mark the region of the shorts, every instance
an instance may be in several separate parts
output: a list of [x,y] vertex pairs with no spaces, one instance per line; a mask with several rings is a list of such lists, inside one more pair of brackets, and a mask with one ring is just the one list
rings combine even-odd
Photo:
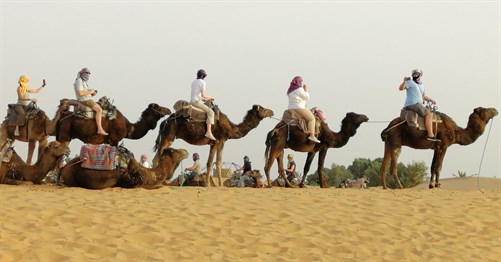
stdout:
[[91,108],[93,108],[97,103],[93,100],[86,100],[84,101],[79,101],[82,103]]
[[418,103],[404,107],[404,109],[412,111],[418,114],[419,116],[424,117],[431,112],[431,111],[420,103]]

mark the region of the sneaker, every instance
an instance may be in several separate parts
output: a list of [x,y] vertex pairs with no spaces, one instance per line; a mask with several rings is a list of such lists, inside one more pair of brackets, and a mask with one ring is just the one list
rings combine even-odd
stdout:
[[429,141],[435,142],[439,142],[442,140],[432,137],[427,137],[426,139]]
[[308,138],[308,139],[316,143],[321,143],[321,141],[319,141],[316,137],[312,136],[311,136],[309,137]]
[[216,139],[212,134],[206,133],[205,136],[206,137],[212,140],[216,140]]

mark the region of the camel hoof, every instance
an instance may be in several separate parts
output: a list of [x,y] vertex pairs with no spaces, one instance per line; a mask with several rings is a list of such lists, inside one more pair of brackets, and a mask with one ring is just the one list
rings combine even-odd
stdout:
[[441,184],[440,183],[436,183],[435,186],[435,188],[441,188]]
[[429,184],[429,189],[433,189],[435,187],[431,184]]

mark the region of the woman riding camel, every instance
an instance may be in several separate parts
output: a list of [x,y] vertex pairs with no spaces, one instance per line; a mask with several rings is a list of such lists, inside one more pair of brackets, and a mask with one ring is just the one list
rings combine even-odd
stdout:
[[18,81],[19,85],[17,89],[18,100],[16,105],[15,110],[17,114],[17,119],[16,128],[14,133],[15,137],[19,135],[19,126],[25,125],[26,119],[25,111],[25,107],[32,102],[36,103],[38,99],[29,97],[29,93],[36,93],[40,92],[43,87],[45,87],[45,80],[43,80],[42,86],[36,89],[28,88],[29,77],[23,74]]
[[76,93],[77,100],[91,108],[95,111],[95,117],[97,128],[97,133],[100,135],[109,135],[102,127],[101,119],[102,117],[102,109],[99,104],[98,104],[91,98],[97,94],[97,90],[89,88],[87,82],[89,79],[91,73],[88,68],[82,68],[77,75],[76,80],[74,84],[75,93]]
[[309,99],[309,95],[307,86],[302,83],[303,79],[299,76],[293,77],[293,79],[287,92],[289,99],[289,104],[288,109],[292,109],[302,116],[307,122],[309,136],[308,139],[316,143],[321,143],[315,136],[315,124],[316,122],[315,117],[311,111],[311,110],[306,107],[306,103]]

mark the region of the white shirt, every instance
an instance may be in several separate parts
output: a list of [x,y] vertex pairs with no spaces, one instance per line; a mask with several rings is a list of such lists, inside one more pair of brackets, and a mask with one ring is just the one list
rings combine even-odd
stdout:
[[201,94],[205,89],[206,85],[205,81],[201,79],[197,79],[193,81],[191,85],[191,92],[190,103],[194,103],[197,100],[203,101]]
[[151,168],[151,165],[147,162],[142,162],[141,164],[142,166],[147,168]]
[[85,81],[80,77],[75,81],[74,86],[74,87],[76,95],[78,101],[85,101],[93,99],[91,95],[79,96],[79,91],[86,91],[90,90],[90,89]]
[[305,89],[301,87],[288,94],[289,98],[289,104],[288,109],[302,109],[306,108],[306,103],[309,99],[309,93],[304,90]]

